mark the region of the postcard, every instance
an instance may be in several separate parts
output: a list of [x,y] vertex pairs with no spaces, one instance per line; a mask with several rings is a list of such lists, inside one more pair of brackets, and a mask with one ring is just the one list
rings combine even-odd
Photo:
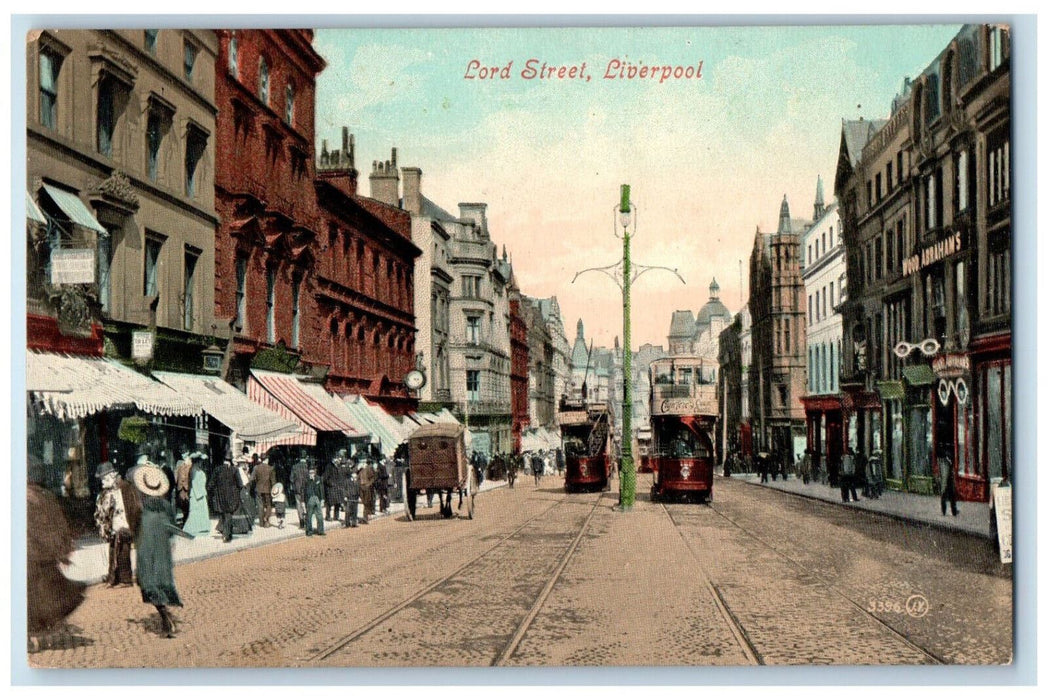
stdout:
[[1013,471],[1018,469],[1013,432],[1013,226],[1012,26],[1007,24],[798,24],[788,26],[34,29],[25,36],[26,661],[32,669],[816,667],[1007,666],[1014,660]]

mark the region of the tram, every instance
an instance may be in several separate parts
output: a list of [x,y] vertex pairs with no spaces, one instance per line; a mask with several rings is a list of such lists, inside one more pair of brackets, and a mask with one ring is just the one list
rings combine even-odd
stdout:
[[565,458],[565,492],[605,490],[608,486],[610,470],[608,451],[609,420],[605,405],[601,404],[562,403],[557,418],[561,430],[563,451]]
[[704,358],[675,356],[656,360],[650,365],[650,417],[652,428],[650,463],[655,475],[651,493],[652,501],[669,500],[712,501],[714,456],[714,432],[717,418],[716,369]]

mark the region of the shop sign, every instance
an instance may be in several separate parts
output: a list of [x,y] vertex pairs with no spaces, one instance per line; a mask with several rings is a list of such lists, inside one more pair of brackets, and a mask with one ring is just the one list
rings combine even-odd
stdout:
[[960,405],[967,404],[969,396],[969,390],[966,382],[964,378],[957,378],[955,379],[940,379],[939,382],[937,392],[940,403],[944,406],[948,405],[951,394],[955,395]]
[[1012,563],[1013,554],[1012,549],[1012,491],[1010,485],[994,484],[991,487],[991,507],[995,515],[1000,555],[1001,563]]
[[663,399],[654,406],[653,414],[666,415],[714,415],[718,414],[716,401],[715,397]]
[[932,369],[939,378],[952,378],[970,375],[971,371],[970,357],[966,354],[954,353],[948,353],[935,357],[931,362]]
[[53,286],[77,284],[93,284],[95,280],[95,258],[93,249],[59,249],[51,252],[51,282]]
[[924,248],[919,254],[911,256],[903,261],[903,275],[907,276],[956,253],[962,249],[961,234],[957,232],[952,235],[931,245]]
[[152,359],[154,346],[154,334],[150,331],[140,331],[132,331],[132,359],[136,361],[148,361]]

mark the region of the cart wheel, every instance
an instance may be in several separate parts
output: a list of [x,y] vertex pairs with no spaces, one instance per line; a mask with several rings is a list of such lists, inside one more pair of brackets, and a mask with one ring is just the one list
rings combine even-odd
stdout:
[[409,521],[413,521],[415,518],[416,506],[416,502],[418,494],[417,490],[412,489],[405,491],[406,497],[406,504],[405,512]]

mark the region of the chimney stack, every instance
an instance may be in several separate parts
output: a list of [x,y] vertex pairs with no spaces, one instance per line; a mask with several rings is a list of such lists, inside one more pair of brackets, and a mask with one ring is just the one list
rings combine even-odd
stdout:
[[403,205],[401,207],[413,215],[421,215],[422,199],[420,188],[422,173],[421,169],[417,167],[406,167],[401,169],[403,176]]
[[399,176],[396,164],[397,151],[394,146],[391,155],[391,159],[384,162],[378,161],[373,161],[373,168],[370,178],[371,198],[393,206],[399,206]]
[[340,151],[329,151],[326,139],[322,140],[322,148],[317,168],[318,178],[326,181],[337,187],[347,195],[354,197],[357,193],[357,183],[358,173],[355,167],[355,147],[353,135],[349,133],[348,127],[342,126],[342,145]]

